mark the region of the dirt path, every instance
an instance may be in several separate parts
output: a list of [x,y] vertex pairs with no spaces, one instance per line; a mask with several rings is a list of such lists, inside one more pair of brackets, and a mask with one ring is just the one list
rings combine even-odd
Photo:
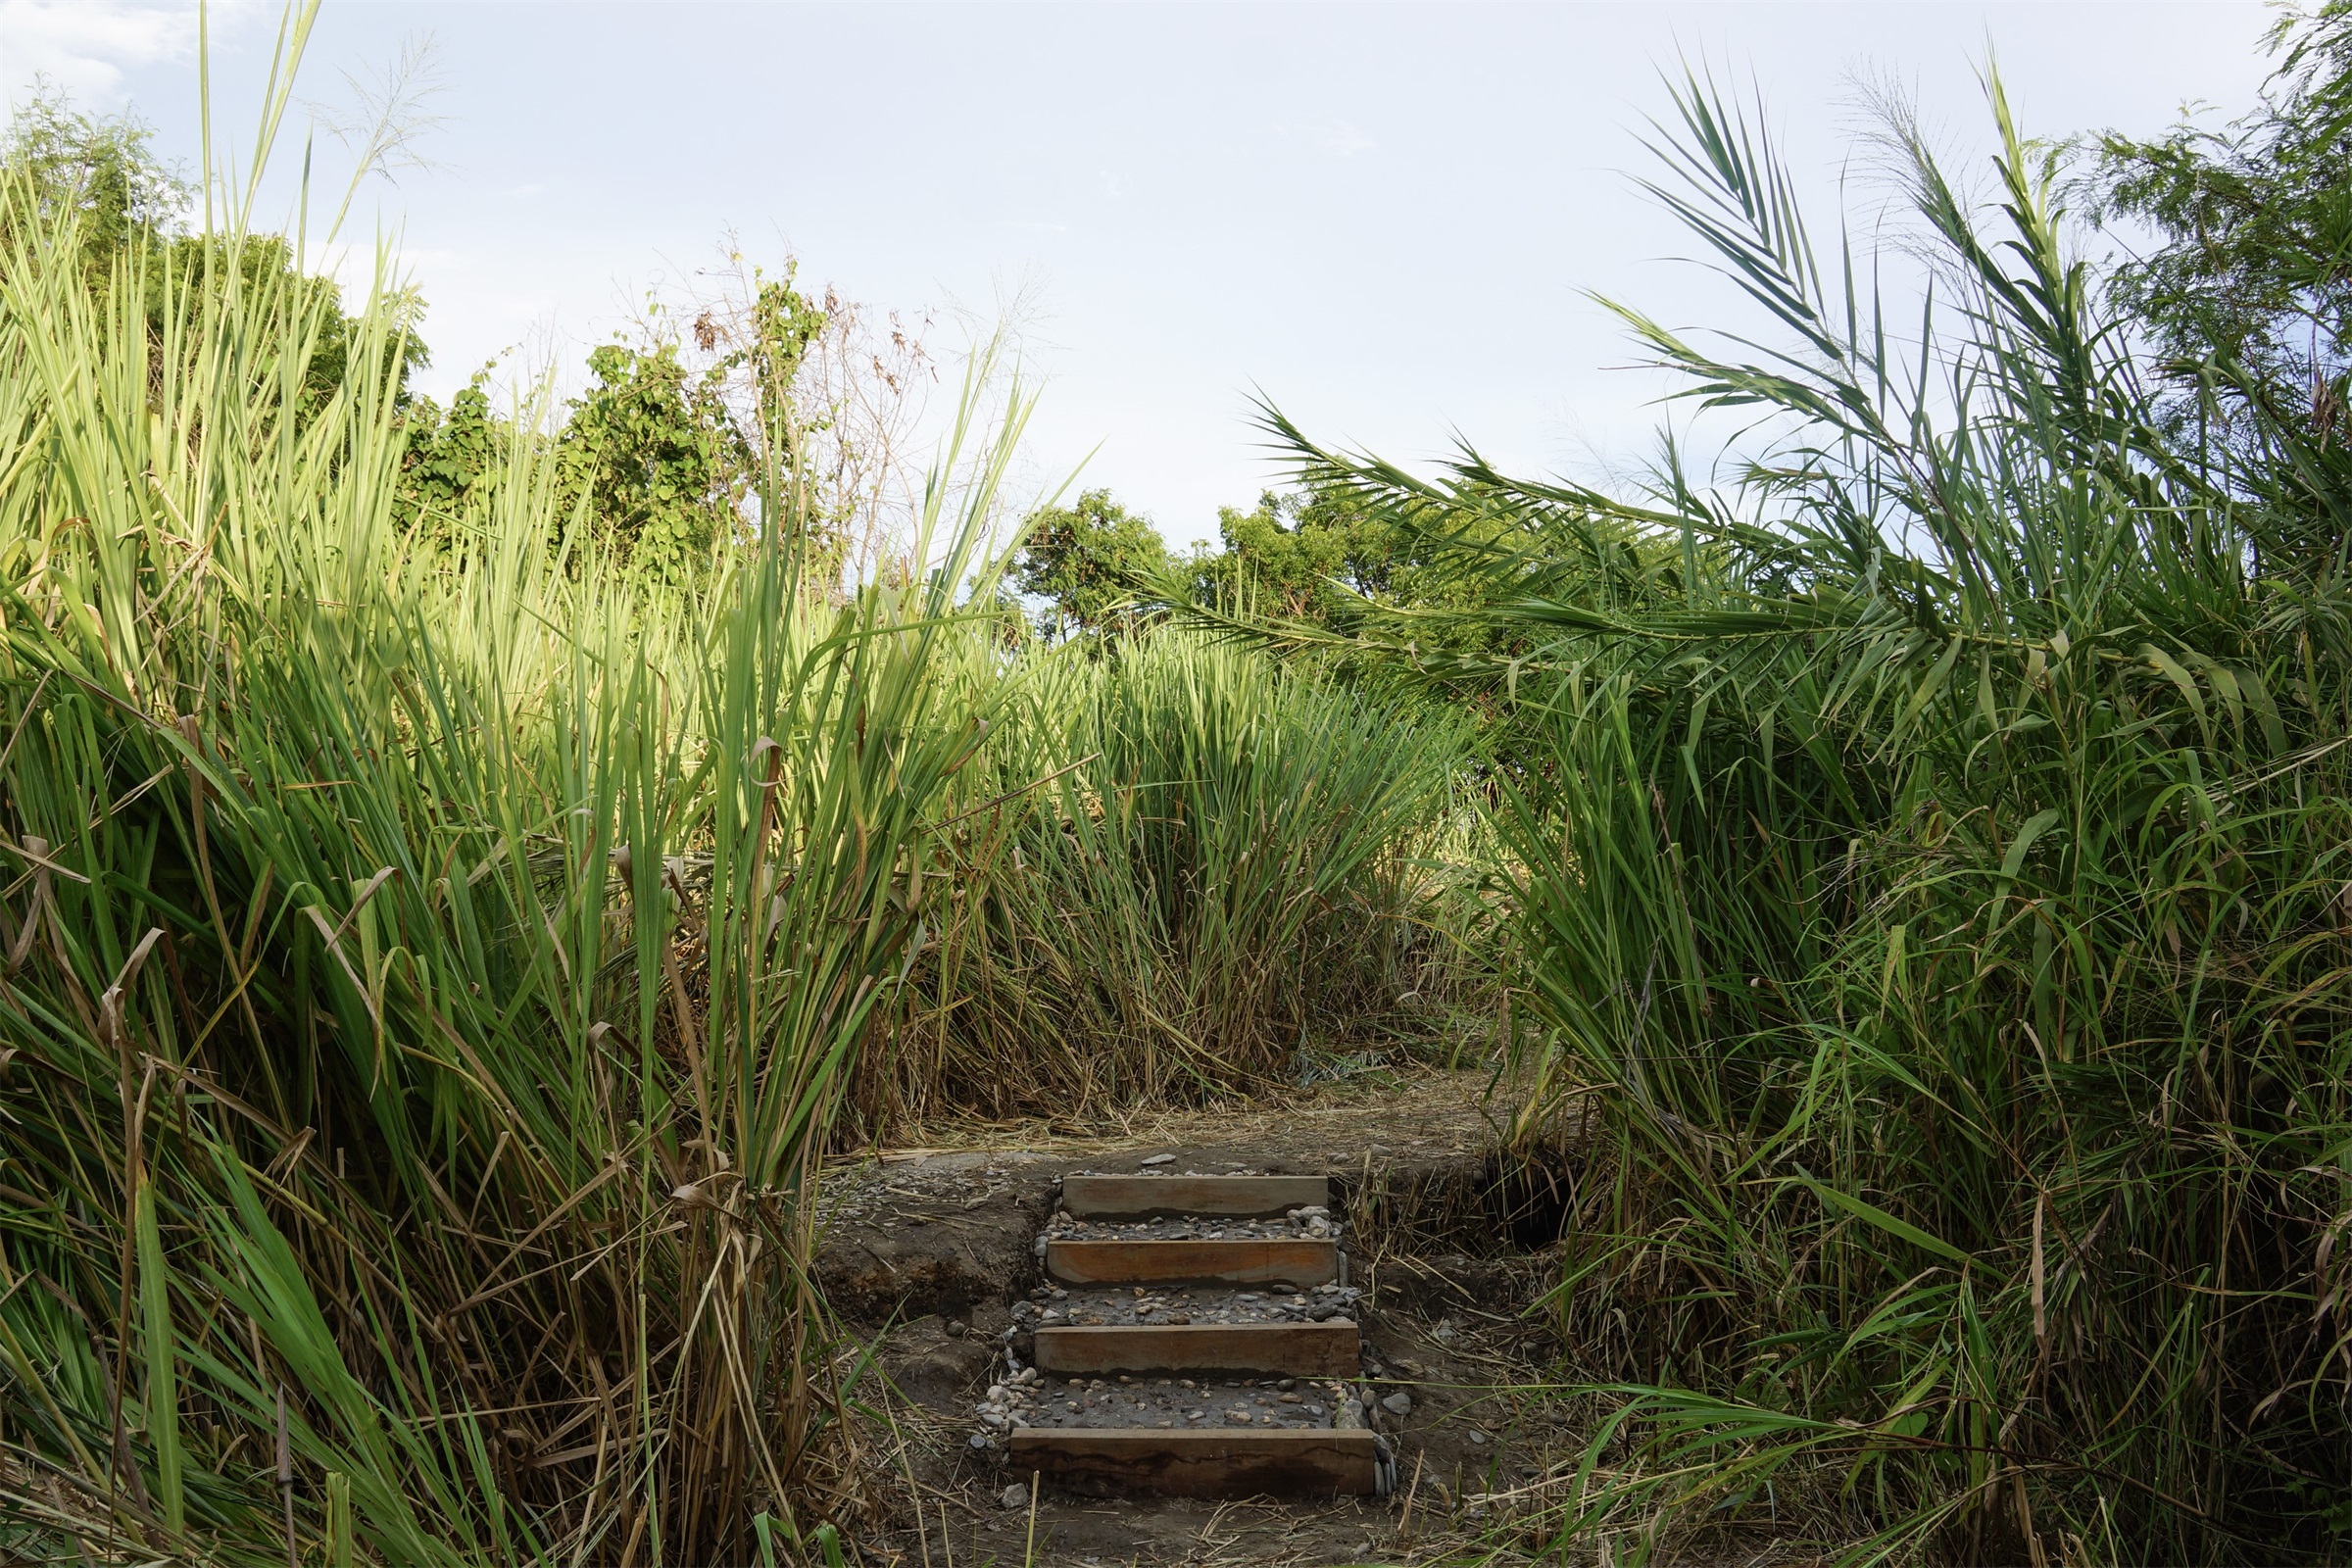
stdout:
[[[960,1130],[924,1150],[881,1151],[833,1171],[819,1283],[853,1327],[877,1340],[876,1376],[860,1386],[871,1485],[888,1527],[865,1536],[869,1560],[905,1564],[1311,1564],[1412,1561],[1442,1556],[1483,1522],[1482,1496],[1533,1483],[1569,1442],[1555,1411],[1523,1392],[1548,1365],[1551,1348],[1541,1317],[1524,1314],[1549,1270],[1528,1247],[1556,1237],[1557,1204],[1499,1153],[1500,1132],[1484,1110],[1485,1074],[1454,1074],[1300,1092],[1283,1103],[1140,1119],[1106,1137],[1038,1126]],[[1037,1243],[1065,1173],[1134,1171],[1166,1153],[1181,1153],[1185,1169],[1328,1176],[1346,1210],[1352,1280],[1362,1289],[1367,1378],[1401,1405],[1376,1414],[1399,1460],[1399,1493],[1391,1498],[1306,1502],[1090,1499],[1044,1494],[1031,1508],[998,1443],[982,1446],[973,1404],[1003,1367],[1012,1300],[1038,1283]]]

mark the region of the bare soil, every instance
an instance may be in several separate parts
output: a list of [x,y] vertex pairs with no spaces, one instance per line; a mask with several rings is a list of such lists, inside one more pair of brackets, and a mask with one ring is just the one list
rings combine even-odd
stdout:
[[[830,1173],[833,1217],[818,1268],[830,1301],[875,1344],[874,1375],[855,1391],[873,1417],[868,1435],[877,1494],[894,1498],[887,1528],[863,1538],[868,1561],[944,1568],[952,1563],[1291,1565],[1438,1561],[1460,1549],[1486,1517],[1490,1498],[1537,1485],[1575,1446],[1554,1402],[1534,1397],[1554,1350],[1536,1301],[1557,1268],[1530,1250],[1529,1187],[1484,1107],[1485,1074],[1451,1074],[1398,1084],[1328,1086],[1282,1102],[1149,1119],[1094,1136],[1039,1124],[935,1132],[924,1149],[876,1151]],[[1349,1387],[1396,1452],[1400,1487],[1391,1498],[1228,1502],[1153,1499],[1006,1498],[1027,1477],[1011,1475],[977,1414],[989,1389],[1013,1376],[1004,1351],[1022,1338],[1010,1308],[1040,1285],[1038,1250],[1061,1174],[1158,1170],[1329,1175],[1365,1338],[1364,1374]],[[1333,1384],[1218,1378],[1184,1380],[1034,1380],[1028,1407],[1048,1419],[1203,1425],[1241,1413],[1322,1424],[1337,1404]]]

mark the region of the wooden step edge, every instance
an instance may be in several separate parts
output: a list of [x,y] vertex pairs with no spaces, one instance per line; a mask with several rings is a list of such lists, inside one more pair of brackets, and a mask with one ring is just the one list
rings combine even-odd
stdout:
[[1175,1215],[1269,1216],[1307,1206],[1330,1206],[1328,1178],[1316,1176],[1174,1176],[1068,1175],[1062,1179],[1061,1207],[1078,1217],[1146,1217]]
[[1322,1322],[1240,1324],[1062,1326],[1038,1328],[1031,1358],[1042,1373],[1056,1374],[1218,1371],[1269,1373],[1301,1378],[1353,1378],[1361,1372],[1359,1328],[1353,1321],[1335,1319]]
[[1379,1494],[1383,1474],[1377,1435],[1363,1430],[1291,1430],[1250,1433],[1224,1431],[1188,1432],[1153,1429],[1022,1428],[1008,1439],[1009,1471],[1022,1479],[1034,1472],[1059,1487],[1091,1494],[1231,1497],[1258,1495],[1316,1496]]
[[1049,1240],[1045,1259],[1048,1274],[1066,1285],[1205,1284],[1285,1285],[1301,1290],[1336,1280],[1341,1272],[1337,1242],[1326,1239],[1269,1239],[1129,1241]]

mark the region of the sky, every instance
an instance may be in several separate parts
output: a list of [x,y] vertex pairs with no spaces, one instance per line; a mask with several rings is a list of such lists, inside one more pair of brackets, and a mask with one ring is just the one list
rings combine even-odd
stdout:
[[[1913,96],[1956,168],[1981,171],[1990,134],[1982,72],[1993,60],[2026,133],[2054,140],[2110,127],[2154,134],[2193,105],[2215,125],[2251,105],[2266,72],[2262,3],[1791,4],[1025,4],[327,0],[311,41],[271,201],[288,208],[305,115],[348,113],[357,89],[424,44],[438,84],[413,166],[363,187],[350,233],[390,236],[427,303],[425,391],[444,396],[486,361],[577,381],[585,350],[626,324],[648,292],[717,260],[730,233],[754,262],[798,258],[802,282],[919,322],[944,363],[991,322],[1010,319],[1023,372],[1039,387],[1024,482],[1107,487],[1179,542],[1214,536],[1217,512],[1280,481],[1250,416],[1263,396],[1318,438],[1418,463],[1465,438],[1504,468],[1606,480],[1652,452],[1665,382],[1642,368],[1598,293],[1674,324],[1737,327],[1751,318],[1635,182],[1655,167],[1642,142],[1686,61],[1752,94],[1806,189],[1819,237],[1835,239],[1841,202],[1867,229],[1884,191],[1856,175],[1861,85],[1890,83]],[[17,100],[43,74],[89,110],[136,109],[168,156],[198,164],[197,11],[174,0],[0,0],[0,88]],[[215,122],[223,144],[249,145],[280,13],[265,0],[221,0],[210,10]]]

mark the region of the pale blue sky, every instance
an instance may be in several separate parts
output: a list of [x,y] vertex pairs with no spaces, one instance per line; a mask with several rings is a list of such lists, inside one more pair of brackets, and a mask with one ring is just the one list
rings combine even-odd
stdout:
[[[1619,333],[1585,289],[1622,296],[1669,321],[1737,323],[1717,284],[1666,259],[1689,247],[1630,187],[1643,117],[1665,107],[1656,72],[1688,54],[1759,83],[1796,166],[1833,196],[1848,143],[1857,72],[1909,83],[1964,163],[1982,154],[1986,122],[1976,74],[1990,45],[2027,130],[2052,138],[2110,124],[2152,132],[2194,98],[2236,113],[2263,79],[2261,4],[1489,5],[541,3],[328,0],[306,69],[311,97],[339,98],[342,69],[379,69],[416,33],[437,39],[446,121],[425,146],[443,166],[368,191],[429,301],[434,392],[512,344],[573,367],[659,276],[707,263],[731,227],[756,259],[800,255],[804,280],[884,308],[995,310],[1023,294],[1025,361],[1048,379],[1032,444],[1034,477],[1056,476],[1100,445],[1084,475],[1149,512],[1174,540],[1211,534],[1218,503],[1248,504],[1270,478],[1247,421],[1250,390],[1260,387],[1314,432],[1416,459],[1464,431],[1507,466],[1587,472],[1642,457],[1657,414]],[[0,77],[12,93],[44,70],[92,107],[138,106],[170,152],[195,162],[193,9],[171,0],[0,0]],[[213,10],[219,122],[244,139],[277,8],[234,0]]]

